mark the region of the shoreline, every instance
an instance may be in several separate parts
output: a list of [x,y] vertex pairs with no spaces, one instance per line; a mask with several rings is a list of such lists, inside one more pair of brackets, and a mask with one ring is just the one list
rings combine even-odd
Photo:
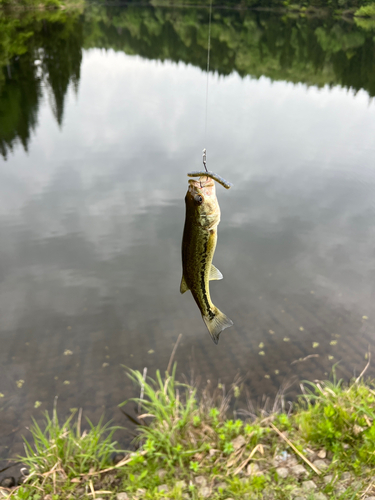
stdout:
[[26,453],[20,460],[25,468],[21,485],[10,488],[0,488],[0,498],[46,500],[89,498],[108,500],[141,500],[145,499],[194,500],[209,498],[216,500],[267,499],[326,500],[331,499],[370,498],[375,492],[375,482],[372,472],[375,465],[375,380],[363,380],[363,374],[346,385],[333,374],[333,381],[303,383],[303,393],[290,411],[286,412],[283,397],[279,398],[272,413],[244,410],[236,420],[229,418],[228,411],[232,394],[219,387],[212,393],[204,391],[198,394],[196,388],[175,381],[175,366],[172,373],[144,381],[141,372],[128,370],[128,374],[141,390],[141,397],[130,400],[139,407],[139,415],[129,418],[138,424],[137,450],[133,451],[118,450],[113,434],[125,430],[101,422],[96,425],[89,423],[89,430],[81,431],[83,419],[81,411],[61,424],[55,407],[52,417],[46,416],[45,428],[38,426],[35,421],[31,427],[33,442],[25,446]]
[[[360,20],[375,19],[375,3],[365,3],[351,7],[339,8],[311,5],[306,6],[305,4],[283,2],[283,5],[278,5],[262,6],[258,5],[250,6],[242,3],[238,5],[213,5],[216,10],[224,9],[236,11],[272,12],[281,15],[295,15],[303,17],[323,17],[332,16],[353,21],[355,18]],[[139,4],[118,1],[112,2],[92,2],[85,0],[25,0],[24,2],[15,0],[0,0],[0,11],[16,12],[33,10],[37,11],[52,10],[65,10],[87,6],[97,5],[100,6],[134,7],[173,8],[207,8],[207,5],[191,3],[176,3],[150,0]]]

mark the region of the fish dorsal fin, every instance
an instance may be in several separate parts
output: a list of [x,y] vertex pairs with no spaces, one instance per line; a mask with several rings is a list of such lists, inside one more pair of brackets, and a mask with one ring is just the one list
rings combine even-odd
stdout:
[[219,280],[223,279],[223,276],[221,272],[212,264],[211,266],[209,280]]
[[180,287],[180,293],[182,294],[189,290],[189,288],[185,280],[184,276],[182,276]]

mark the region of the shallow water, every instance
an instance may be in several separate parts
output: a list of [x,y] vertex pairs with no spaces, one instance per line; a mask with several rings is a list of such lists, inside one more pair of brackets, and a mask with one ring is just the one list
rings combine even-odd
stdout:
[[[260,403],[263,394],[271,398],[285,382],[327,377],[336,362],[338,376],[358,375],[366,363],[365,355],[374,340],[374,265],[375,123],[374,86],[375,49],[373,28],[327,19],[291,19],[271,14],[215,10],[209,83],[207,137],[205,131],[207,11],[205,9],[94,8],[82,14],[54,21],[28,20],[36,33],[25,54],[12,53],[0,79],[1,145],[4,156],[0,161],[0,417],[1,421],[0,458],[20,451],[20,438],[32,415],[39,418],[42,410],[51,409],[56,395],[61,414],[79,406],[95,421],[105,409],[107,417],[125,425],[117,405],[136,392],[126,377],[122,365],[154,373],[166,369],[174,343],[183,334],[175,357],[180,374],[230,385],[238,373],[245,378],[243,394]],[[200,169],[202,148],[207,147],[208,167],[235,184],[230,191],[217,187],[222,214],[214,262],[225,278],[210,285],[213,302],[234,321],[234,326],[222,333],[218,347],[213,344],[190,294],[179,295],[181,273],[180,252],[188,171]],[[296,382],[290,396],[299,388]]]

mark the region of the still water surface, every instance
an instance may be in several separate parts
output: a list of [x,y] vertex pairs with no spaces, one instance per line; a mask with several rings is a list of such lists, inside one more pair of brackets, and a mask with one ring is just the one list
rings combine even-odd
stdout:
[[[178,335],[183,334],[176,356],[179,373],[230,385],[238,373],[245,377],[245,393],[257,401],[264,394],[272,397],[285,381],[326,377],[339,360],[338,375],[348,377],[363,370],[367,348],[374,343],[375,250],[375,122],[374,85],[366,72],[375,60],[374,31],[332,20],[288,20],[270,14],[214,12],[212,51],[213,71],[209,74],[208,133],[204,138],[206,77],[205,64],[207,13],[200,10],[140,9],[90,10],[80,17],[47,24],[47,35],[36,28],[35,43],[26,54],[13,57],[4,68],[1,84],[0,107],[3,111],[0,170],[0,398],[0,458],[20,451],[20,438],[33,415],[39,418],[41,409],[51,409],[56,394],[61,413],[80,406],[94,421],[103,413],[124,425],[116,405],[135,393],[121,365],[143,370],[165,369]],[[207,147],[209,168],[235,184],[230,191],[217,187],[222,216],[214,262],[225,278],[210,285],[213,302],[234,321],[234,326],[222,333],[218,347],[213,344],[190,294],[179,295],[181,273],[180,252],[188,171],[201,168],[202,147]],[[15,117],[18,102],[22,113]]]

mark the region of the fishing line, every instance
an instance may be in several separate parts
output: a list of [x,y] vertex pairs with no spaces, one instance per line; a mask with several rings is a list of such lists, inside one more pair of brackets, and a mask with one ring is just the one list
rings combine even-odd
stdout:
[[[206,90],[206,98],[205,121],[205,138],[204,140],[206,144],[207,136],[207,130],[208,108],[208,89],[209,77],[210,55],[210,51],[211,29],[212,7],[212,0],[210,0],[209,21],[208,43],[207,56],[207,67]],[[206,170],[207,172],[206,161],[206,149],[204,149],[203,152],[203,163]]]
[[[203,148],[203,163],[205,171],[194,171],[187,174],[190,177],[204,177],[211,178],[220,184],[227,189],[229,189],[234,185],[223,178],[214,172],[208,171],[207,167],[206,148]],[[204,140],[206,143],[207,137],[207,132],[208,110],[208,92],[209,74],[210,60],[211,30],[212,8],[212,0],[210,0],[209,21],[208,39],[207,60],[207,68],[206,91],[205,121],[205,135]]]

